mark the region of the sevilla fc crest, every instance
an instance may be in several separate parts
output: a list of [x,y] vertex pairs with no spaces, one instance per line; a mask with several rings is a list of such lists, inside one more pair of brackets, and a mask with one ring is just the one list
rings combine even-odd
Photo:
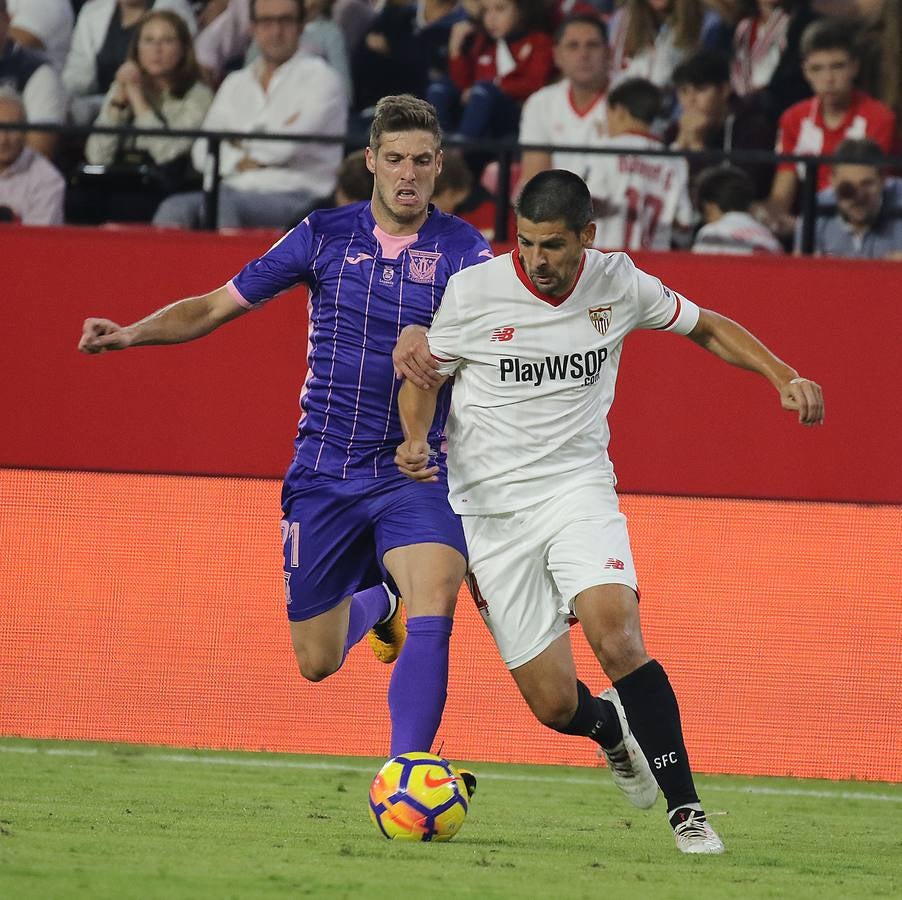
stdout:
[[594,327],[601,335],[605,335],[610,325],[612,314],[612,310],[611,306],[605,306],[603,307],[588,308],[588,314],[591,322]]
[[430,284],[434,283],[437,263],[442,253],[434,252],[408,250],[409,264],[408,274],[411,280],[420,283]]

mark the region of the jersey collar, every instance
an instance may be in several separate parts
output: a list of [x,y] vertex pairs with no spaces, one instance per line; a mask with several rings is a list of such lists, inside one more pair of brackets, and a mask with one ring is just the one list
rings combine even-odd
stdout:
[[511,253],[514,268],[518,278],[525,287],[537,298],[554,307],[560,306],[572,294],[580,279],[585,265],[586,253],[584,249],[576,276],[570,290],[563,296],[557,297],[546,294],[537,289],[522,266],[517,248],[514,248]]

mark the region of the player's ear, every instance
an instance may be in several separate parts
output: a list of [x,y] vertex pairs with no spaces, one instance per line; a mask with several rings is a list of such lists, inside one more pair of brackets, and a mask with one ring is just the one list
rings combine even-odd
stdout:
[[435,163],[435,170],[437,175],[441,174],[443,166],[443,151],[440,147],[436,152]]
[[365,164],[370,173],[375,174],[375,153],[368,145],[365,149]]
[[594,245],[596,233],[596,224],[594,221],[590,221],[582,230],[580,234],[581,246],[584,248],[590,248]]

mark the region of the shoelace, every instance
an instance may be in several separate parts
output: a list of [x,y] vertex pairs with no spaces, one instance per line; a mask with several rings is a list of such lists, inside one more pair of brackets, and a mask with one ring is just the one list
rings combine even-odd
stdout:
[[691,837],[707,838],[711,836],[709,827],[706,819],[700,818],[694,814],[690,814],[689,818],[683,822],[678,823],[673,830],[680,836]]

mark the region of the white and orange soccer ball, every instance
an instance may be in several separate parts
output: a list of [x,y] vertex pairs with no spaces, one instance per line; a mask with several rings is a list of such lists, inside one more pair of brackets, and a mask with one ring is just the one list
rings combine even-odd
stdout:
[[429,753],[411,752],[390,759],[380,768],[371,785],[369,795],[370,816],[380,833],[389,840],[433,841],[448,841],[459,831],[467,815],[469,803],[467,789],[460,775],[447,760]]

